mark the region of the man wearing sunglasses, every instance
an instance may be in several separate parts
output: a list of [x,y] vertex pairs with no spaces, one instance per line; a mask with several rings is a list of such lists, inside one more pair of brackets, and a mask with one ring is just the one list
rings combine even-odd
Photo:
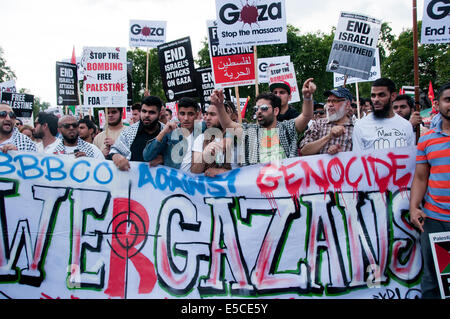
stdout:
[[339,152],[352,151],[352,135],[354,124],[353,120],[348,115],[348,108],[350,107],[353,97],[348,89],[340,87],[334,90],[325,91],[324,96],[327,98],[325,107],[326,113],[326,118],[322,118],[314,121],[309,129],[305,133],[304,137],[299,146],[301,155],[325,154],[334,155]]
[[257,121],[257,123],[245,123],[241,124],[233,122],[225,110],[223,90],[215,90],[211,96],[211,104],[216,105],[222,128],[235,128],[235,134],[240,140],[240,150],[238,156],[239,161],[241,165],[250,165],[280,160],[284,158],[289,158],[296,157],[298,153],[297,150],[298,134],[303,132],[307,128],[308,122],[313,118],[313,94],[317,88],[312,78],[306,80],[302,87],[303,101],[302,113],[294,119],[280,122],[277,119],[281,106],[281,102],[280,98],[272,93],[264,93],[259,95],[256,99],[256,105],[254,109]]
[[53,154],[64,155],[68,155],[72,156],[76,158],[83,157],[89,157],[99,159],[104,159],[102,152],[94,145],[85,141],[79,137],[78,126],[79,125],[77,120],[74,116],[70,115],[65,115],[59,119],[58,125],[61,137],[58,142],[53,151]]
[[4,154],[11,150],[28,151],[37,151],[35,143],[27,136],[19,132],[18,128],[15,127],[16,117],[10,106],[6,104],[0,104],[0,149]]

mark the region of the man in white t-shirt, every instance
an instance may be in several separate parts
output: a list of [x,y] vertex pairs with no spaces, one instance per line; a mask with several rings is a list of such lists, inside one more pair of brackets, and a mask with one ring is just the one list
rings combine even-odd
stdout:
[[36,138],[41,140],[42,142],[36,143],[37,151],[43,153],[52,154],[54,149],[58,142],[57,136],[58,132],[58,117],[52,113],[43,112],[39,112],[37,117],[34,123],[33,136]]
[[381,78],[373,82],[371,90],[371,100],[373,104],[371,113],[356,122],[353,133],[353,151],[360,151],[378,149],[395,148],[411,146],[415,145],[415,135],[411,123],[395,113],[393,109],[393,102],[397,96],[395,84],[392,80],[385,78]]

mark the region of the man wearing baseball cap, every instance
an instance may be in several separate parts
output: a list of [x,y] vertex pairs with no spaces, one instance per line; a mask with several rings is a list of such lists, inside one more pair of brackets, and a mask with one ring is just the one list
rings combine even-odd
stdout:
[[277,121],[280,122],[288,120],[297,118],[300,114],[297,110],[290,106],[289,107],[289,102],[291,99],[291,89],[290,84],[284,81],[276,82],[270,84],[269,88],[270,92],[278,96],[281,100],[281,108],[279,113],[277,117]]
[[324,92],[324,96],[327,98],[325,108],[326,114],[326,118],[320,118],[312,122],[311,126],[305,133],[305,135],[299,146],[301,155],[328,154],[333,155],[339,152],[352,151],[352,137],[354,125],[353,119],[348,116],[348,110],[354,97],[348,89],[340,87],[336,89]]

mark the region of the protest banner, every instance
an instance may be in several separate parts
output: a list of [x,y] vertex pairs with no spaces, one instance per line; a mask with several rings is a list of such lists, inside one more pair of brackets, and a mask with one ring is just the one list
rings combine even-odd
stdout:
[[2,92],[7,92],[16,93],[16,87],[15,80],[11,80],[7,81],[0,83],[0,96]]
[[69,63],[61,62],[56,62],[56,76],[57,100],[57,105],[79,105],[78,96],[78,88],[77,83],[78,79],[77,74],[77,65]]
[[31,118],[32,116],[34,101],[34,95],[28,94],[15,93],[7,92],[2,92],[1,97],[1,103],[8,104],[12,109],[15,114],[17,118]]
[[242,46],[230,47],[220,47],[217,31],[217,21],[207,20],[208,36],[208,40],[211,64],[216,88],[223,88],[251,85],[255,84],[255,69],[254,64],[255,59],[253,47],[249,46],[241,47]]
[[165,104],[166,108],[166,109],[170,109],[172,112],[172,121],[178,121],[178,115],[177,102],[168,102]]
[[80,67],[84,70],[84,105],[94,107],[123,107],[127,105],[127,95],[128,91],[127,82],[127,72],[126,49],[117,47],[84,47]]
[[450,5],[448,1],[436,0],[425,0],[424,2],[422,23],[421,36],[421,44],[427,44],[450,43]]
[[184,96],[197,97],[197,90],[195,80],[195,68],[190,37],[186,37],[181,39],[166,43],[158,46],[158,55],[163,87],[166,97],[170,101],[174,101]]
[[290,56],[280,56],[278,57],[262,58],[258,58],[258,77],[259,83],[269,83],[268,68],[269,66],[274,65],[278,65],[283,64],[290,63]]
[[216,18],[218,29],[218,35],[220,46],[230,47],[266,45],[287,43],[287,30],[285,0],[261,0],[251,3],[238,0],[216,0]]
[[165,43],[166,39],[166,21],[157,21],[135,20],[130,20],[129,35],[129,47],[144,47],[155,48],[159,45]]
[[0,294],[7,298],[125,298],[129,299],[156,298],[164,299],[235,298],[255,299],[260,298],[341,298],[402,299],[420,297],[420,278],[423,266],[418,233],[408,221],[409,191],[414,172],[416,149],[412,147],[372,151],[359,154],[347,152],[332,156],[325,155],[286,159],[282,161],[239,168],[213,178],[202,175],[192,175],[165,166],[149,167],[148,163],[132,162],[129,173],[119,172],[112,162],[86,158],[76,160],[63,156],[18,152],[0,153],[0,237]]
[[285,64],[273,65],[269,66],[267,73],[269,77],[269,84],[276,82],[285,82],[290,85],[291,91],[291,98],[288,103],[293,103],[300,102],[300,96],[296,77],[294,64],[291,62]]
[[215,85],[212,72],[212,68],[208,67],[209,68],[200,68],[196,69],[196,78],[197,90],[200,101],[202,107],[202,111],[206,111],[210,104],[210,97],[214,89],[214,85]]
[[327,71],[355,77],[363,79],[368,79],[370,75],[370,71],[375,59],[375,53],[381,28],[381,20],[376,19],[368,16],[354,13],[345,12],[341,12],[332,47],[327,65]]
[[369,78],[367,79],[357,78],[352,76],[348,76],[345,80],[345,75],[336,73],[333,73],[334,83],[334,87],[336,88],[344,85],[344,83],[348,85],[349,84],[364,82],[371,82],[381,77],[381,69],[380,65],[379,52],[378,47],[376,50],[374,62],[370,71]]
[[436,233],[429,234],[430,242],[437,278],[442,299],[450,299],[450,232],[442,232]]

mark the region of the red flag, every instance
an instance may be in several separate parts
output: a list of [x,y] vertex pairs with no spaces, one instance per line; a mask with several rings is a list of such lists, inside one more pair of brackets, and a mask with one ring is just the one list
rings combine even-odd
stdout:
[[[249,101],[249,97],[248,97],[244,106],[242,110],[241,111],[241,117],[244,118],[245,116],[247,106]],[[238,102],[239,104],[239,101]]]
[[71,61],[72,64],[76,64],[76,58],[75,51],[75,47],[73,47],[73,49]]
[[435,98],[434,91],[433,89],[431,80],[430,79],[428,93],[428,98],[429,98],[431,102],[433,102]]

